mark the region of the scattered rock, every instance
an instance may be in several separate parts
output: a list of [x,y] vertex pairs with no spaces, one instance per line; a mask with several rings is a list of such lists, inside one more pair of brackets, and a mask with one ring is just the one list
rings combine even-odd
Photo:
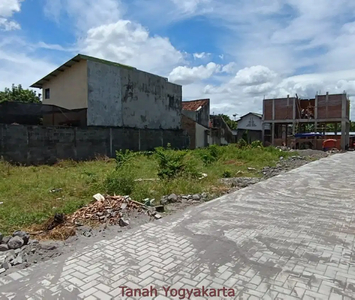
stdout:
[[246,168],[249,170],[247,171],[256,171],[256,169],[251,167]]
[[154,214],[154,218],[156,219],[160,219],[163,217],[159,214]]
[[174,203],[178,201],[178,196],[176,194],[173,194],[169,195],[167,199],[170,203]]
[[49,219],[45,225],[46,230],[51,230],[58,226],[59,225],[63,223],[64,223],[65,219],[65,215],[62,213],[56,213],[53,218]]
[[119,222],[119,226],[124,227],[129,225],[129,221],[127,220],[123,220],[125,219],[120,218]]
[[257,183],[261,180],[259,178],[247,177],[237,177],[233,178],[224,178],[219,181],[224,184],[232,187],[243,188]]
[[10,269],[11,265],[9,262],[5,261],[2,265],[2,268],[6,270]]
[[192,197],[192,200],[197,201],[201,199],[200,195],[196,194],[195,193]]
[[9,249],[8,245],[6,244],[0,244],[0,252],[8,251]]
[[8,242],[11,238],[11,236],[7,236],[3,237],[2,243],[5,244],[9,243]]
[[14,260],[15,258],[15,254],[9,253],[6,257],[4,262],[7,262],[11,264]]
[[168,204],[168,202],[167,198],[163,197],[160,202],[163,206],[164,205]]
[[23,262],[22,254],[19,254],[14,260],[12,264],[15,266],[16,265],[22,264]]
[[9,240],[7,244],[10,249],[15,249],[20,248],[24,245],[24,241],[21,237],[17,236],[16,236],[14,237],[13,237]]
[[53,242],[43,242],[40,244],[40,248],[43,250],[44,250],[48,251],[53,250],[57,248],[57,244],[56,244]]
[[86,231],[82,234],[86,237],[91,237],[92,236],[92,232],[90,231]]
[[6,269],[4,268],[0,268],[0,274],[4,273],[5,271],[6,273]]
[[30,236],[27,232],[21,231],[16,231],[13,233],[13,237],[16,237],[17,236],[22,238],[23,240],[25,245],[27,245],[29,241]]
[[165,210],[164,205],[158,205],[160,206],[156,206],[155,208],[157,212],[164,212]]
[[98,193],[99,194],[96,194],[92,197],[97,201],[104,201],[105,199],[105,198],[102,194]]
[[77,229],[77,233],[84,235],[86,237],[91,237],[92,235],[92,228],[88,226],[82,226]]
[[54,189],[50,190],[50,193],[57,193],[62,191],[64,189],[60,188],[56,188],[58,189]]

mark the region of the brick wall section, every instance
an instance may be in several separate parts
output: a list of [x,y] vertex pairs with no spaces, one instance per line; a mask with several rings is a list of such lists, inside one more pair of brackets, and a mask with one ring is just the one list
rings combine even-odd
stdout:
[[195,149],[196,147],[196,125],[195,121],[189,118],[184,115],[182,115],[181,126],[182,124],[182,129],[186,131],[190,139],[190,149]]
[[[327,102],[327,95],[318,95],[318,119],[340,119],[342,116],[342,104],[343,94],[329,94]],[[287,98],[282,98],[274,99],[275,111],[275,120],[280,120],[293,119],[293,97]],[[303,100],[298,99],[296,102],[296,118],[300,117],[299,113],[302,108],[305,109],[310,105],[315,108],[315,99]],[[272,103],[273,99],[265,99],[263,102],[263,112],[265,121],[272,120]],[[350,110],[347,106],[347,115]]]
[[92,127],[82,128],[29,126],[0,124],[0,154],[4,159],[15,163],[28,164],[35,164],[54,163],[61,159],[85,160],[94,158],[98,155],[105,155],[109,157],[114,157],[116,150],[122,149],[141,150],[141,151],[152,150],[156,147],[165,146],[169,143],[175,148],[183,149],[188,148],[189,142],[189,138],[185,132],[181,130],[153,130],[145,129]]

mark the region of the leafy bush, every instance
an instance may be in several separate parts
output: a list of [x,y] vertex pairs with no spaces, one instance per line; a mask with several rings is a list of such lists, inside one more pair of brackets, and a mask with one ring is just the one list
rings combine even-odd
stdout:
[[183,160],[187,153],[186,151],[178,151],[172,150],[169,146],[165,149],[161,147],[155,149],[155,157],[158,163],[158,176],[163,179],[171,179],[180,175],[183,173],[185,166]]
[[257,140],[255,142],[254,140],[251,144],[251,147],[254,148],[259,148],[263,147],[263,145],[261,141]]
[[241,149],[242,149],[248,146],[248,145],[247,141],[242,138],[243,139],[240,139],[237,143],[237,147]]
[[125,167],[125,168],[118,170],[116,170],[108,175],[104,183],[105,188],[107,193],[109,194],[128,195],[132,194],[133,191],[136,183],[134,175],[132,171]]
[[118,151],[116,151],[116,169],[118,169],[125,165],[128,162],[138,154],[130,150],[127,150],[123,151],[122,149]]
[[202,160],[205,166],[209,165],[214,162],[218,160],[220,157],[221,153],[220,149],[221,147],[217,145],[212,145],[204,149],[198,150],[199,152],[200,157]]
[[244,131],[242,135],[242,139],[247,142],[248,145],[249,143],[249,137],[248,130],[247,130],[245,131]]

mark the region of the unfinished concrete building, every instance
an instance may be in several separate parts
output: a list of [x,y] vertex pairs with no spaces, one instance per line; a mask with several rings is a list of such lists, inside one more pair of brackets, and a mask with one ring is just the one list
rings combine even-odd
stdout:
[[[302,148],[302,145],[309,145],[305,148],[322,149],[325,138],[325,133],[329,124],[333,124],[335,138],[339,139],[339,148],[345,150],[349,147],[350,111],[350,102],[345,92],[342,94],[334,94],[316,95],[314,99],[301,99],[297,97],[291,97],[272,99],[264,99],[263,104],[263,118],[262,137],[265,145],[286,146],[297,149]],[[341,128],[341,135],[337,134]]]
[[[182,86],[170,82],[166,78],[139,70],[133,67],[84,55],[78,54],[49,74],[35,83],[30,87],[42,89],[43,104],[54,105],[70,110],[86,109],[86,120],[80,115],[76,121],[80,121],[81,126],[121,127],[147,129],[167,129],[172,130],[181,129],[181,118]],[[52,120],[44,118],[45,125],[52,125]]]

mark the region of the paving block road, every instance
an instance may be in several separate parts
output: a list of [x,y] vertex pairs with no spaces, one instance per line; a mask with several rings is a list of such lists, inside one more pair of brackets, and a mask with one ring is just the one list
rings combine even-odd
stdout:
[[355,227],[355,153],[350,152],[325,158],[202,205],[126,232],[110,240],[103,240],[70,254],[0,278],[0,299],[104,299],[213,299],[345,299],[355,299],[355,256],[354,250]]

